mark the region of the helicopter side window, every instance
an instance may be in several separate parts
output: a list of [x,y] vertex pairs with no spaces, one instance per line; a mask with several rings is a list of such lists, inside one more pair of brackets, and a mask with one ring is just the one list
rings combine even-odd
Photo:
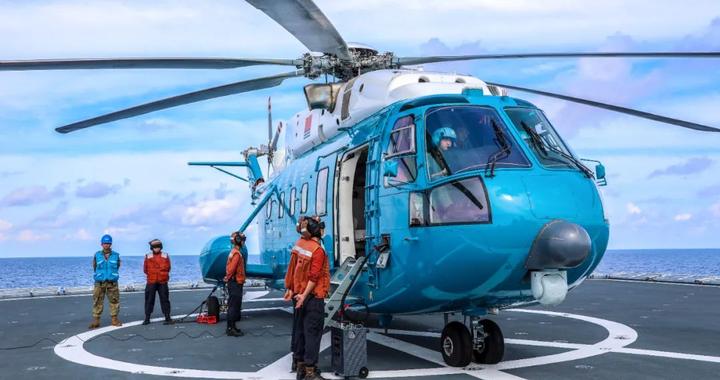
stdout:
[[513,107],[509,107],[504,109],[508,115],[525,142],[531,148],[542,165],[549,168],[572,168],[576,166],[562,154],[571,155],[569,150],[547,119],[542,111],[533,108]]
[[327,187],[328,167],[321,169],[318,173],[317,179],[316,194],[315,205],[316,215],[321,216],[326,214],[326,207]]
[[428,197],[429,203],[429,225],[457,224],[478,223],[486,223],[490,222],[489,204],[482,179],[478,177],[473,177],[441,185],[431,190]]
[[289,207],[289,216],[294,216],[295,214],[296,191],[296,190],[295,186],[290,190]]
[[413,114],[400,118],[396,121],[390,134],[387,148],[385,154],[385,160],[388,161],[392,160],[397,162],[397,176],[385,178],[385,186],[390,186],[405,183],[413,182],[417,176],[415,132],[416,128]]
[[280,195],[278,211],[278,218],[282,218],[284,217],[285,207],[286,207],[285,200],[285,192],[282,192]]
[[300,210],[301,214],[303,214],[307,212],[308,195],[308,184],[304,183],[301,188],[301,205]]
[[409,196],[409,224],[411,227],[416,226],[422,226],[426,225],[425,209],[427,210],[425,192],[411,192]]
[[531,165],[521,150],[517,148],[516,142],[494,108],[477,106],[443,106],[430,109],[426,114],[426,161],[430,179],[435,180],[451,175],[468,171],[492,168],[525,168]]

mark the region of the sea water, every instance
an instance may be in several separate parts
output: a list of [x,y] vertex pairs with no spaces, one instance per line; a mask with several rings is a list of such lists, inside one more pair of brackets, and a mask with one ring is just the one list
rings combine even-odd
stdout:
[[[609,250],[595,271],[595,275],[612,277],[686,281],[703,280],[707,282],[720,282],[720,249],[671,249],[651,250]],[[92,256],[84,257],[31,258],[8,258],[0,259],[0,289],[24,289],[57,287],[72,288],[88,288],[93,286]],[[172,259],[171,284],[185,284],[202,283],[198,256],[189,256],[174,255]],[[143,256],[123,256],[119,280],[121,287],[133,286],[142,287],[145,281],[143,270]]]

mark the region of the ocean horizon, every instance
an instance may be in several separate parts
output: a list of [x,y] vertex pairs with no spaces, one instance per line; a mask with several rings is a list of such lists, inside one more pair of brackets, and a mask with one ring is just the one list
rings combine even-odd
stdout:
[[[636,249],[608,250],[593,275],[634,279],[638,278],[647,279],[693,282],[699,280],[706,282],[720,282],[720,247],[706,249]],[[0,258],[0,289],[23,289],[61,287],[68,289],[89,287],[93,286],[92,256],[54,257]],[[173,254],[172,259],[171,284],[203,284],[197,255]],[[145,276],[142,269],[144,256],[123,255],[119,281],[121,287],[140,286],[145,283]],[[249,262],[256,261],[257,256],[251,255]]]

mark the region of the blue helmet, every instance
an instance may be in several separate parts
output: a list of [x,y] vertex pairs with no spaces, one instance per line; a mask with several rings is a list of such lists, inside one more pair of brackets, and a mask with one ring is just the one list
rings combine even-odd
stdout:
[[435,131],[432,136],[432,141],[434,145],[439,146],[441,139],[450,139],[454,144],[457,138],[454,130],[450,127],[442,127]]
[[108,234],[106,234],[102,236],[101,240],[101,244],[112,244],[112,237]]

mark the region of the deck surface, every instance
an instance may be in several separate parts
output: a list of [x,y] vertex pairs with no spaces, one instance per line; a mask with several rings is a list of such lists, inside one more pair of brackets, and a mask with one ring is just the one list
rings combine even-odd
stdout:
[[[396,317],[389,331],[372,328],[368,336],[368,364],[371,378],[436,379],[556,379],[561,378],[618,379],[639,379],[720,378],[720,287],[595,280],[588,280],[570,295],[561,306],[549,309],[539,307],[503,311],[493,318],[502,328],[507,343],[504,362],[494,366],[445,367],[438,349],[443,320],[441,315]],[[187,323],[165,326],[158,322],[143,327],[143,293],[125,293],[121,295],[121,328],[105,327],[88,333],[91,303],[90,296],[68,296],[0,301],[0,349],[28,345],[49,337],[32,347],[0,351],[0,374],[5,378],[69,379],[206,378],[291,379],[295,376],[289,373],[289,339],[291,316],[278,292],[248,289],[241,325],[247,336],[233,339],[224,335],[224,323],[209,325]],[[173,291],[171,297],[174,315],[181,316],[195,308],[209,291]],[[330,349],[325,349],[321,355],[320,365],[330,379]],[[329,346],[329,334],[325,334],[324,347]],[[102,326],[109,323],[106,309]]]

